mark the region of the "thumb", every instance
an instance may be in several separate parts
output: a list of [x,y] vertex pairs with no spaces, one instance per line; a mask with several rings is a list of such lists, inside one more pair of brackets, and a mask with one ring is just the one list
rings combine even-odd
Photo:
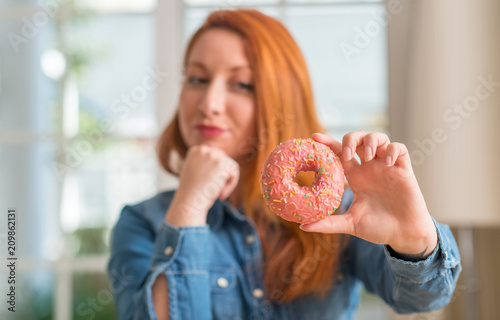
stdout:
[[354,232],[353,224],[349,214],[346,213],[341,215],[336,215],[330,216],[322,220],[308,224],[304,224],[299,226],[300,229],[307,232],[330,233],[334,233],[353,234]]

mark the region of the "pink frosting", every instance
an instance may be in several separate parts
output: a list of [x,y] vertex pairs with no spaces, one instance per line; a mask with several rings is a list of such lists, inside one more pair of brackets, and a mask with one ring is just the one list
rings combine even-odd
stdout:
[[[335,210],[339,207],[344,189],[344,171],[339,158],[328,146],[311,139],[293,139],[282,143],[273,150],[263,166],[260,179],[261,192],[271,211],[286,220],[304,224],[311,223],[327,217],[334,214]],[[293,179],[299,171],[314,171],[316,175],[312,186],[299,186]]]

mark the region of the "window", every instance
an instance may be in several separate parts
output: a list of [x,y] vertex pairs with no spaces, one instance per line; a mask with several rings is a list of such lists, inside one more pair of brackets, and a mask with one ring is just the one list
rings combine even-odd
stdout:
[[[2,30],[25,38],[24,42],[0,47],[0,68],[2,84],[1,103],[0,156],[2,177],[15,182],[1,196],[2,203],[17,205],[19,213],[20,265],[18,269],[17,304],[17,319],[114,319],[115,312],[105,268],[108,259],[110,230],[124,204],[136,202],[157,193],[158,169],[153,145],[159,130],[156,113],[156,87],[166,76],[156,69],[155,42],[155,16],[156,0],[140,1],[104,0],[98,1],[45,2],[31,5],[2,4],[0,21]],[[13,316],[4,314],[6,308],[0,311],[0,319]],[[4,235],[2,223],[0,236]]]
[[[158,168],[154,146],[159,129],[156,119],[156,88],[165,76],[156,71],[155,56],[155,19],[153,14],[154,2],[142,5],[131,1],[127,3],[109,1],[104,3],[90,2],[90,8],[95,12],[81,21],[75,20],[69,25],[67,32],[71,35],[67,46],[75,50],[72,56],[81,57],[81,63],[75,70],[75,79],[70,79],[78,97],[78,109],[76,134],[70,141],[69,147],[76,151],[80,159],[64,177],[61,210],[61,227],[70,244],[65,253],[73,262],[87,262],[87,268],[76,268],[67,279],[73,298],[70,319],[85,319],[91,316],[97,319],[111,319],[116,318],[112,295],[104,268],[108,258],[110,232],[117,219],[123,205],[138,202],[157,193]],[[90,148],[88,152],[80,151],[85,144]],[[98,307],[89,302],[88,297],[92,297]]]

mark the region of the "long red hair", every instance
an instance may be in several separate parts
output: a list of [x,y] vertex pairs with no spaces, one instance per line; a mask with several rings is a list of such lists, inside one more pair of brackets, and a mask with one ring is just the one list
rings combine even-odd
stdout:
[[[242,36],[254,79],[257,137],[250,150],[245,150],[248,165],[243,169],[241,179],[246,182],[242,188],[242,204],[246,216],[256,224],[262,241],[264,253],[264,277],[266,290],[273,301],[280,303],[289,302],[298,297],[309,294],[323,295],[332,287],[339,263],[339,235],[334,235],[302,232],[297,225],[278,218],[268,209],[260,192],[259,177],[263,165],[270,152],[281,142],[294,138],[308,138],[315,132],[325,132],[317,118],[307,66],[299,48],[288,31],[278,20],[251,9],[223,10],[212,12],[203,24],[189,41],[184,57],[184,68],[195,43],[206,30],[213,28],[225,28]],[[179,128],[178,112],[159,138],[157,148],[160,164],[169,172],[177,175],[177,167],[171,157],[175,152],[181,160],[185,157],[187,147],[182,138]],[[302,176],[298,183],[302,185],[311,185],[312,176]]]

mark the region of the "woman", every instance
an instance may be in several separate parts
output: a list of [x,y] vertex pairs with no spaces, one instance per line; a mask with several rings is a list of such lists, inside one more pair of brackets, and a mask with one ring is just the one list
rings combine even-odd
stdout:
[[[359,299],[360,285],[377,294],[397,312],[405,313],[430,311],[445,306],[451,298],[461,268],[456,244],[448,227],[437,223],[430,216],[412,170],[408,152],[404,145],[390,142],[386,135],[379,133],[352,132],[343,136],[342,143],[324,134],[315,113],[310,81],[304,59],[288,31],[276,20],[254,10],[226,10],[212,13],[188,44],[184,60],[184,80],[176,115],[158,141],[159,162],[170,172],[179,175],[180,181],[177,191],[164,192],[146,201],[124,208],[114,231],[109,269],[120,319],[351,319]],[[280,219],[268,210],[259,191],[258,177],[264,161],[275,146],[288,139],[310,137],[328,145],[341,157],[349,187],[344,193],[339,214],[313,224],[300,226]],[[300,185],[311,184],[311,177],[305,174],[297,178]],[[362,159],[361,164],[353,157],[355,153]]]

